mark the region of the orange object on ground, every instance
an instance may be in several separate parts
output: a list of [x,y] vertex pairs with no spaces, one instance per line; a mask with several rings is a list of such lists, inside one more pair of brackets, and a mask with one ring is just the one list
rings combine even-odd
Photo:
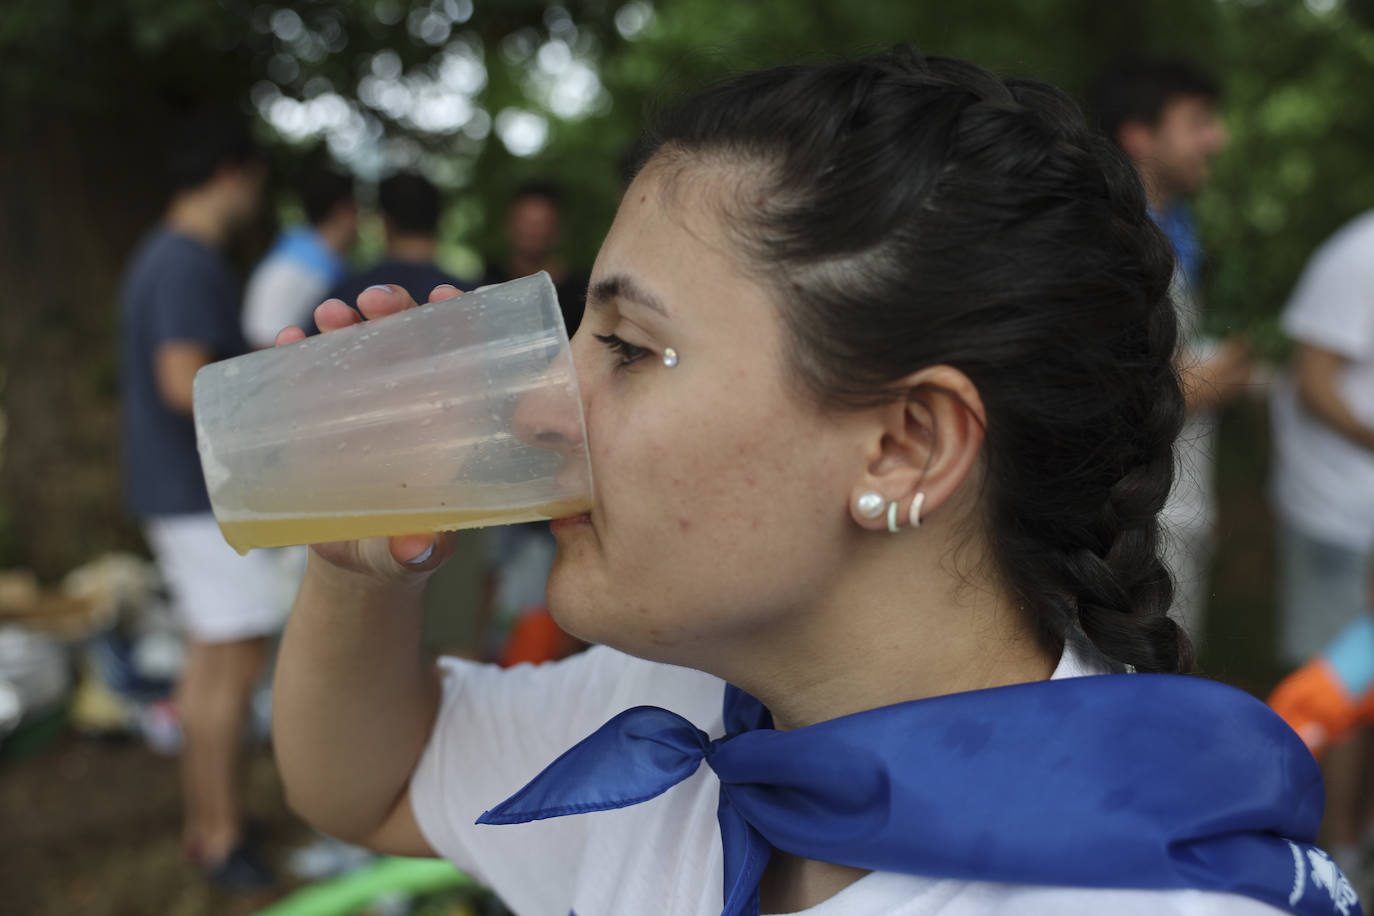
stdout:
[[545,606],[540,605],[526,610],[515,622],[500,654],[499,663],[503,668],[527,662],[534,664],[557,660],[573,654],[583,648],[585,644],[561,629],[553,619]]
[[1359,724],[1374,721],[1374,690],[1360,698],[1350,696],[1325,658],[1317,657],[1282,680],[1269,697],[1268,705],[1294,729],[1315,756],[1319,758],[1325,750],[1345,736]]

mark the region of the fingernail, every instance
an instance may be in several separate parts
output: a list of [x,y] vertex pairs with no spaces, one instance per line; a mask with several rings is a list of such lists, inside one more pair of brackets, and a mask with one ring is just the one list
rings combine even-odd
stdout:
[[364,291],[373,290],[379,290],[390,293],[391,289],[387,284],[376,284],[367,287]]
[[406,565],[415,566],[422,565],[432,557],[435,547],[435,542],[431,542],[423,552],[406,561]]

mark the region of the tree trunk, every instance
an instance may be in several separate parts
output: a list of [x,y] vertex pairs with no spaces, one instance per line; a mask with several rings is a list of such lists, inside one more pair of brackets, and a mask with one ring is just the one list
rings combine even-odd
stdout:
[[49,581],[106,549],[138,547],[137,533],[124,514],[121,489],[118,402],[118,284],[123,265],[138,237],[155,221],[160,205],[160,171],[163,117],[154,102],[101,118],[33,118],[0,134],[0,199],[5,201],[0,229],[0,277],[7,297],[6,320],[0,324],[0,384],[3,388],[3,444],[0,467],[0,565],[28,565]]

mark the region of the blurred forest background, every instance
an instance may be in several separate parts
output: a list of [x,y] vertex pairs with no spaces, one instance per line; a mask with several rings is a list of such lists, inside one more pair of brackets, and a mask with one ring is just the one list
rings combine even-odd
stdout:
[[[280,187],[324,149],[367,181],[400,165],[419,167],[450,192],[442,261],[460,275],[475,276],[499,245],[501,204],[520,181],[552,177],[567,188],[566,256],[588,266],[618,200],[621,160],[654,100],[728,71],[909,42],[927,52],[966,56],[1007,75],[1048,79],[1081,97],[1097,72],[1123,56],[1162,52],[1192,56],[1211,68],[1225,85],[1224,118],[1234,140],[1197,207],[1208,261],[1207,303],[1213,331],[1248,330],[1272,359],[1283,358],[1275,318],[1309,252],[1344,221],[1374,203],[1374,0],[964,0],[957,2],[786,0],[304,0],[285,5],[257,0],[6,0],[0,7],[0,277],[7,299],[0,329],[0,566],[28,566],[49,580],[106,549],[139,545],[120,504],[117,413],[116,290],[123,262],[163,205],[158,169],[166,133],[178,110],[210,102],[256,111]],[[1270,549],[1263,486],[1268,447],[1263,403],[1234,407],[1224,421],[1222,545],[1208,663],[1212,672],[1254,689],[1272,680]],[[291,204],[282,202],[238,256],[245,271],[263,250]],[[360,257],[379,245],[375,228],[362,239]]]

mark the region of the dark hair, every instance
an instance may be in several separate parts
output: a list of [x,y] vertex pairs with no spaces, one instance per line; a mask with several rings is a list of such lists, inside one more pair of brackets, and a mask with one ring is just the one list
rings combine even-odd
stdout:
[[411,172],[401,172],[383,180],[378,187],[378,203],[383,214],[390,219],[397,230],[404,233],[436,234],[441,208],[440,192],[433,183],[419,174]]
[[811,397],[836,410],[890,401],[900,380],[924,366],[946,363],[963,371],[977,387],[986,410],[984,515],[994,561],[1003,579],[1054,638],[1063,640],[1078,626],[1106,656],[1148,672],[1189,670],[1192,652],[1182,629],[1166,616],[1174,586],[1161,557],[1158,520],[1173,479],[1172,447],[1185,411],[1173,360],[1178,330],[1168,291],[1173,271],[1172,248],[1147,215],[1144,193],[1132,167],[1061,92],[1040,83],[1002,80],[968,62],[900,52],[848,62],[786,67],[746,74],[707,89],[668,113],[646,137],[644,153],[678,174],[703,160],[735,165],[740,186],[719,198],[743,256],[774,287],[789,334],[792,360]]
[[536,180],[526,182],[517,187],[511,198],[512,204],[526,197],[534,197],[546,200],[556,208],[561,208],[564,198],[563,189],[557,184],[550,181]]
[[313,225],[317,225],[325,220],[340,203],[352,201],[354,196],[353,178],[332,170],[322,169],[313,169],[299,182],[299,195],[308,221]]
[[1200,97],[1214,103],[1220,99],[1221,89],[1215,79],[1197,64],[1182,58],[1156,58],[1127,60],[1103,74],[1093,89],[1091,103],[1099,127],[1115,143],[1121,126],[1130,122],[1139,122],[1152,127],[1157,125],[1166,107],[1179,97]]
[[174,129],[166,153],[166,171],[172,193],[192,189],[205,184],[219,168],[228,165],[233,166],[262,161],[262,155],[242,117],[231,111],[207,110],[193,113],[183,118]]

